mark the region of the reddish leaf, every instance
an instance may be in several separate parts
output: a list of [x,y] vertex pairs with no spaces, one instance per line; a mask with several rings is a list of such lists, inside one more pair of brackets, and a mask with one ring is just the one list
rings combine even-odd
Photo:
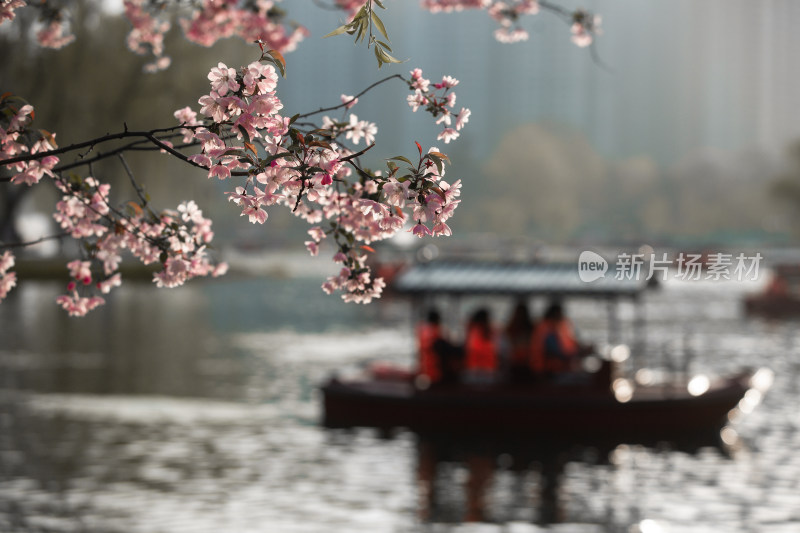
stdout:
[[133,210],[136,215],[141,215],[143,211],[140,205],[133,201],[128,201],[128,206]]

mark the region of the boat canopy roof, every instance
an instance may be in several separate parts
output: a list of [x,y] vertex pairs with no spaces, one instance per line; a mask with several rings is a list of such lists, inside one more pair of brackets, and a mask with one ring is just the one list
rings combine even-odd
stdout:
[[517,296],[532,296],[605,298],[626,297],[635,298],[647,288],[648,283],[644,276],[619,275],[612,265],[605,274],[592,281],[582,281],[577,263],[528,263],[469,261],[434,261],[426,263],[417,263],[403,271],[394,279],[392,287],[397,293],[420,296],[431,295],[466,295],[473,294]]

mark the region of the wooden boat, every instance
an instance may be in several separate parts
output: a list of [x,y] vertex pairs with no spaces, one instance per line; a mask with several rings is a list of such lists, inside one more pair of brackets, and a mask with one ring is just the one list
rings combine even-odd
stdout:
[[384,428],[403,427],[422,432],[441,430],[458,433],[487,432],[494,434],[580,436],[607,436],[640,440],[647,437],[662,438],[711,429],[718,431],[729,421],[729,413],[737,408],[750,389],[757,390],[753,371],[743,371],[737,375],[711,383],[705,392],[692,394],[687,388],[671,384],[639,386],[624,390],[628,385],[604,385],[591,376],[568,383],[542,383],[523,386],[495,385],[491,386],[461,385],[420,390],[410,381],[371,379],[345,381],[333,378],[323,386],[325,424],[330,427],[358,426]]
[[[409,428],[418,432],[472,433],[552,438],[607,437],[618,442],[669,439],[703,431],[719,432],[728,421],[732,410],[756,401],[769,385],[769,370],[744,370],[733,376],[712,380],[673,379],[657,384],[639,385],[619,374],[616,361],[602,360],[595,372],[569,374],[550,381],[541,380],[525,384],[458,384],[423,387],[417,385],[412,375],[401,372],[382,372],[358,379],[331,378],[321,388],[324,401],[324,424],[331,427]],[[609,276],[595,284],[580,281],[576,266],[567,265],[469,264],[442,263],[417,266],[403,272],[394,283],[396,292],[410,295],[420,301],[435,295],[498,294],[526,298],[542,296],[606,298],[613,303],[626,297],[638,301],[647,287],[646,282]],[[618,327],[613,317],[609,327]]]

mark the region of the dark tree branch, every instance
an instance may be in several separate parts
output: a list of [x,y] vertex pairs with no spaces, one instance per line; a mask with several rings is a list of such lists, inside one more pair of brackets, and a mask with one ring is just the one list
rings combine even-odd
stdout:
[[63,154],[89,147],[92,148],[98,144],[110,141],[133,137],[142,137],[149,139],[159,145],[163,145],[154,136],[158,133],[172,132],[177,129],[186,127],[182,125],[168,128],[163,128],[146,131],[125,131],[113,134],[108,134],[104,136],[65,147],[37,153],[33,154],[30,153],[2,160],[0,160],[0,166],[3,166],[19,162],[24,162],[41,159],[45,157]]

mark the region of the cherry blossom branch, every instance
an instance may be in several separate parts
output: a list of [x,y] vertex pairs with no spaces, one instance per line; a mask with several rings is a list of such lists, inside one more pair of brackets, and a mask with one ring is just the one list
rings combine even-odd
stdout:
[[[83,159],[70,163],[58,165],[53,168],[53,172],[61,172],[84,166],[91,166],[93,163],[131,151],[161,151],[162,149],[157,146],[149,146],[149,139],[143,139],[129,143],[106,152],[100,152],[91,159]],[[188,143],[190,144],[174,146],[175,149],[179,148],[190,147],[196,143]],[[180,134],[177,133],[161,138],[166,139],[179,136]],[[141,146],[144,144],[148,144],[148,146]]]
[[358,152],[349,155],[339,159],[340,162],[352,162],[352,160],[356,159],[362,155],[375,146],[374,142],[368,146]]
[[376,87],[393,79],[399,79],[409,83],[401,74],[394,74],[375,82],[351,98],[341,104],[325,108],[321,108],[315,111],[297,115],[298,119],[306,118],[317,114],[336,110],[348,107],[353,102]]
[[172,132],[186,126],[174,126],[167,128],[160,128],[147,131],[128,131],[127,128],[121,132],[106,135],[89,140],[64,147],[35,153],[28,153],[21,155],[0,160],[0,166],[4,166],[16,163],[25,162],[42,159],[49,156],[55,156],[71,152],[85,148],[90,148],[90,153],[92,148],[99,144],[111,141],[134,137],[143,137],[158,145],[163,147],[163,143],[155,139],[154,135],[158,133]]

